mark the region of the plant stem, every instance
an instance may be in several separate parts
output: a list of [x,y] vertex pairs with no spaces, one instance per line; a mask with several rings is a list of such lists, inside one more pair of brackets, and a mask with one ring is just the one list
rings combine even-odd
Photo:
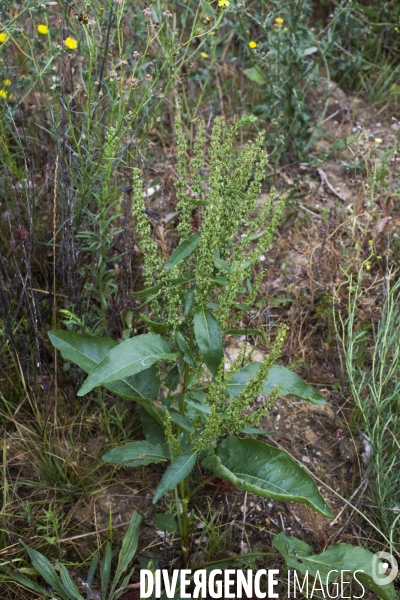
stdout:
[[181,534],[182,554],[182,558],[184,567],[188,567],[190,560],[189,520],[188,508],[189,500],[189,493],[188,476],[181,482],[180,486],[182,509],[181,517],[182,527]]
[[182,537],[183,530],[182,526],[181,509],[181,505],[178,492],[178,488],[176,486],[174,489],[175,502],[177,511],[178,526],[181,537]]
[[[181,501],[182,505],[181,520],[181,527],[180,531],[181,535],[182,553],[182,558],[184,567],[188,567],[190,560],[190,550],[189,527],[189,518],[188,507],[190,496],[191,496],[189,488],[189,478],[187,475],[180,484]],[[190,378],[190,369],[188,364],[185,364],[182,398],[180,405],[180,410],[181,414],[184,414],[186,405],[185,400],[185,396]],[[189,344],[192,345],[192,337]]]

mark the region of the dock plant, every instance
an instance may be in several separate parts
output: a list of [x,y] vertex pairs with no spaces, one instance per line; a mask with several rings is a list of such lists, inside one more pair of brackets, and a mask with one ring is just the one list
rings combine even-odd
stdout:
[[[325,400],[294,373],[277,364],[286,337],[287,325],[279,325],[262,363],[249,363],[248,344],[243,343],[237,359],[229,366],[224,355],[224,344],[233,336],[246,335],[246,331],[237,327],[236,322],[252,309],[264,271],[255,272],[260,264],[259,257],[269,249],[282,212],[283,203],[272,188],[259,208],[258,202],[267,164],[263,133],[245,145],[235,159],[234,142],[242,122],[227,127],[221,117],[214,121],[206,162],[205,151],[206,125],[200,121],[193,156],[188,160],[188,148],[181,124],[176,126],[179,179],[176,184],[180,219],[177,230],[180,237],[178,245],[166,261],[154,236],[147,216],[140,171],[134,168],[132,175],[132,209],[136,224],[137,241],[143,257],[144,290],[131,292],[139,302],[147,332],[120,342],[83,333],[55,330],[49,332],[50,340],[66,359],[79,365],[88,375],[78,393],[79,397],[94,392],[99,386],[140,403],[144,438],[109,450],[103,457],[105,461],[127,467],[163,463],[166,469],[155,491],[153,503],[158,503],[167,492],[176,496],[184,564],[189,562],[189,502],[198,484],[192,482],[190,475],[196,463],[243,490],[279,500],[302,502],[328,517],[331,513],[312,478],[284,452],[259,440],[264,433],[258,426],[279,395],[292,394],[315,404],[323,404]],[[201,225],[198,232],[192,233],[191,219],[194,210],[201,212]],[[249,410],[258,394],[266,398],[258,410]],[[247,330],[247,334],[268,342],[264,331]],[[209,168],[209,176],[202,179],[201,173]]]
[[[144,438],[108,450],[103,457],[104,461],[127,468],[159,463],[166,467],[154,492],[153,503],[157,504],[166,494],[176,502],[177,524],[181,538],[183,566],[190,565],[190,501],[205,482],[195,480],[195,465],[249,493],[286,502],[300,502],[328,518],[333,515],[310,474],[286,452],[260,440],[265,433],[259,426],[279,396],[291,395],[317,405],[324,405],[324,398],[294,373],[276,363],[282,352],[287,332],[286,324],[277,325],[269,343],[264,329],[241,329],[236,323],[252,310],[263,274],[259,257],[271,247],[273,236],[282,214],[283,204],[273,188],[258,204],[267,163],[262,134],[245,144],[235,158],[235,139],[245,120],[227,127],[222,118],[217,118],[212,129],[207,160],[205,151],[206,131],[204,122],[198,123],[197,139],[190,159],[181,123],[176,126],[179,179],[176,184],[180,219],[177,229],[180,239],[176,248],[166,260],[145,212],[147,208],[139,168],[132,171],[132,209],[136,224],[137,242],[143,257],[144,290],[132,291],[142,315],[144,331],[120,342],[83,333],[60,330],[49,331],[50,340],[66,360],[74,362],[88,374],[77,395],[95,394],[98,387],[103,386],[113,393],[140,403],[140,414]],[[243,341],[236,359],[230,364],[225,357],[224,346],[233,337],[250,335],[268,346],[263,362],[252,362],[247,343]],[[297,541],[282,536],[275,547],[289,560]],[[330,549],[334,565],[340,558],[341,545],[349,552],[360,550],[343,543]],[[201,215],[199,231],[193,232],[191,221],[194,210]],[[252,404],[259,395],[265,399],[256,409]],[[371,555],[366,550],[360,559],[365,565]],[[384,597],[391,598],[393,593],[382,588]],[[312,560],[311,550],[307,547],[306,556]],[[355,568],[363,568],[355,557]]]

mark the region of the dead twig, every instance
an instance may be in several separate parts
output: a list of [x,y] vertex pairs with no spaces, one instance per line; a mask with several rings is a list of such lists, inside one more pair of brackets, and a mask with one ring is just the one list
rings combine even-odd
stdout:
[[340,199],[343,202],[347,202],[347,199],[337,191],[329,181],[326,173],[321,168],[317,168],[317,172],[321,180],[321,182],[322,186],[326,186],[330,192]]

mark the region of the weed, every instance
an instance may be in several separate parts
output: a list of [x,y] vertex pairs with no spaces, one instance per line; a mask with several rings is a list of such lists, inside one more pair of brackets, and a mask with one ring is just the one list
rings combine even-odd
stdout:
[[359,412],[359,427],[362,432],[364,448],[362,456],[366,470],[365,476],[368,481],[369,491],[373,506],[369,508],[370,513],[391,543],[391,552],[399,552],[398,522],[400,506],[400,480],[398,459],[399,455],[400,416],[398,407],[399,381],[398,346],[400,284],[393,274],[384,282],[382,316],[376,327],[369,323],[364,323],[358,307],[365,297],[361,275],[355,280],[349,279],[348,316],[344,317],[335,311],[335,325],[342,347],[350,390]]

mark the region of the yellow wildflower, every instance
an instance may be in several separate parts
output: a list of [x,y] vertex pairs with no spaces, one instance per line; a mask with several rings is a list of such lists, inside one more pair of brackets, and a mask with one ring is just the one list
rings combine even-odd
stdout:
[[218,5],[221,8],[226,8],[230,6],[230,2],[227,0],[219,0]]
[[42,35],[47,35],[49,31],[49,28],[44,24],[39,24],[37,28],[38,33]]
[[73,50],[77,49],[78,44],[76,40],[70,37],[68,37],[65,39],[65,43],[66,47],[70,50]]
[[8,38],[8,34],[3,32],[1,32],[0,35],[0,43],[5,43]]
[[284,19],[279,17],[275,19],[275,23],[279,26],[283,24],[284,20]]
[[2,89],[0,89],[0,97],[6,99],[8,96],[8,92],[6,90]]
[[10,81],[12,80],[6,79],[5,79],[3,83],[4,83],[5,86],[10,86],[12,82]]
[[206,22],[210,22],[212,20],[210,16],[206,16],[205,19]]
[[372,269],[371,268],[371,262],[369,261],[365,261],[365,268],[368,270]]
[[201,51],[200,56],[205,59],[209,57],[209,55],[207,53],[203,52],[202,53]]
[[249,46],[251,49],[255,49],[257,47],[257,43],[255,41],[251,41],[249,42]]
[[381,144],[383,140],[380,138],[375,138],[374,140],[376,145],[377,145]]

